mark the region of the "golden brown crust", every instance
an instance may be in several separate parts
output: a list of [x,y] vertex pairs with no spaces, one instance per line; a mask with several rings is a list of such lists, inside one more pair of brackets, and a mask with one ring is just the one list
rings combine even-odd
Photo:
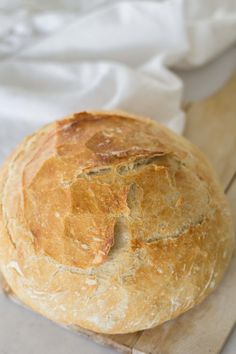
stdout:
[[29,138],[25,139],[3,166],[0,177],[0,269],[16,296],[26,304],[51,319],[61,323],[74,324],[99,332],[110,333],[126,333],[152,327],[176,316],[203,300],[218,284],[229,262],[233,246],[233,231],[228,207],[215,175],[202,153],[185,139],[176,135],[156,122],[119,112],[82,112],[44,127]]

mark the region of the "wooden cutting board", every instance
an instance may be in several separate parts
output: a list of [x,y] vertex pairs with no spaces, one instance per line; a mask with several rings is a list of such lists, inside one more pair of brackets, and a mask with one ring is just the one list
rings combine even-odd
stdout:
[[[236,256],[234,256],[227,273],[220,287],[207,299],[201,304],[179,317],[153,329],[126,335],[103,335],[97,334],[77,328],[75,330],[88,336],[98,342],[111,346],[124,353],[141,354],[204,354],[208,353],[215,354],[219,353],[236,322]],[[236,220],[236,73],[222,90],[206,100],[191,104],[186,107],[187,123],[185,136],[203,150],[217,171],[232,208],[234,220]]]

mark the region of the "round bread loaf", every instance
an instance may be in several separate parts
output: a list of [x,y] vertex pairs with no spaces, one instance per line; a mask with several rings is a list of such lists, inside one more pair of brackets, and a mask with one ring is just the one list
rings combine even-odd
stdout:
[[153,327],[177,316],[200,302],[217,287],[229,262],[233,247],[233,230],[228,206],[215,174],[203,154],[189,142],[156,122],[123,113],[105,112],[82,112],[60,121],[50,124],[24,140],[6,162],[1,171],[0,192],[0,270],[13,292],[23,303],[52,320],[63,324],[78,325],[97,332],[110,333],[126,333]]

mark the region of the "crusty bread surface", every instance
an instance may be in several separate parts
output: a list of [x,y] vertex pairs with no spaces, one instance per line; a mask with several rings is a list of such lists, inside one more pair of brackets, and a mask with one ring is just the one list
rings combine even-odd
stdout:
[[0,270],[13,292],[23,303],[43,315],[58,323],[79,326],[101,333],[127,333],[153,327],[177,316],[199,303],[218,286],[230,260],[234,243],[233,230],[230,213],[225,197],[214,172],[203,154],[187,140],[175,134],[165,127],[151,120],[119,112],[81,112],[46,126],[24,140],[6,161],[0,172]]

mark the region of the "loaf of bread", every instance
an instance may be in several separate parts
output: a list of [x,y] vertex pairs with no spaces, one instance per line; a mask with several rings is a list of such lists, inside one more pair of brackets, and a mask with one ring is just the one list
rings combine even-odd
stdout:
[[47,126],[25,139],[3,165],[0,175],[0,269],[6,281],[17,298],[32,309],[58,323],[79,326],[101,333],[125,333],[151,328],[177,316],[199,303],[217,287],[229,263],[234,243],[233,231],[229,208],[214,172],[206,159],[196,146],[154,121],[122,113],[108,112],[82,112]]

